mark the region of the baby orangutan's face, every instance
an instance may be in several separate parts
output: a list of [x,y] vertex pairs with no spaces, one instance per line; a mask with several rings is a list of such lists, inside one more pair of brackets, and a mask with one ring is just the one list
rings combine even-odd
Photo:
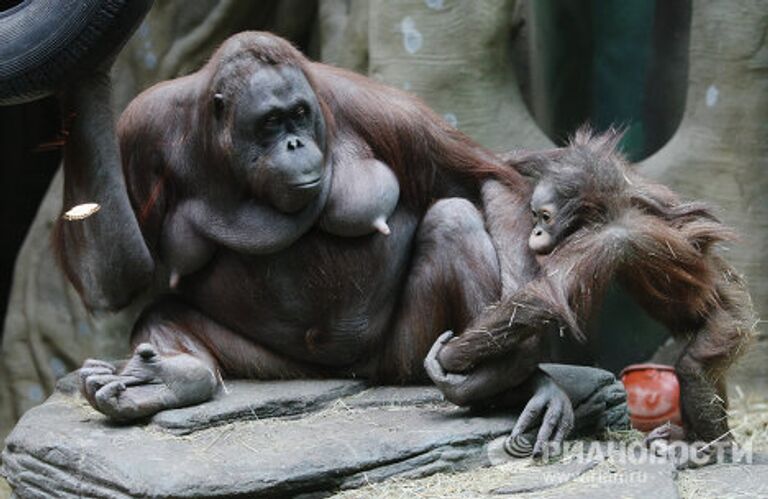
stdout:
[[562,209],[564,204],[558,200],[557,192],[549,181],[542,181],[536,187],[532,195],[531,208],[534,221],[534,226],[529,238],[529,247],[535,254],[547,254],[551,252],[564,236],[566,229]]

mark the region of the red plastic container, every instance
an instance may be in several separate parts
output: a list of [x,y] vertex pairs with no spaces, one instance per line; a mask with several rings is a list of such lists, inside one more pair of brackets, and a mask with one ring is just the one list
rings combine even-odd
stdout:
[[649,431],[669,421],[677,425],[682,425],[679,400],[680,394],[679,382],[673,367],[655,364],[637,364],[628,366],[622,370],[620,377],[628,395],[628,405],[632,426],[641,431]]

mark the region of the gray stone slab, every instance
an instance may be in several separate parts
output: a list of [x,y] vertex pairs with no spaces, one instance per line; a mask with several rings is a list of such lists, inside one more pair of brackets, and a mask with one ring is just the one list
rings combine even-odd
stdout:
[[545,490],[554,489],[574,481],[600,464],[597,460],[578,461],[550,464],[537,469],[530,469],[526,472],[518,473],[511,477],[508,485],[493,490],[494,495],[512,495],[533,492],[538,493]]
[[[458,471],[491,463],[490,445],[503,439],[512,429],[517,418],[511,412],[478,414],[446,403],[434,387],[369,387],[356,380],[303,380],[274,382],[230,381],[214,400],[197,406],[162,412],[142,424],[116,425],[91,408],[78,393],[75,375],[64,378],[51,398],[25,415],[7,439],[0,469],[19,497],[79,497],[110,498],[145,497],[270,497],[323,494],[336,490],[354,488],[394,476],[418,477],[440,472]],[[616,383],[605,385],[601,378],[575,409],[582,419],[607,422],[605,415],[623,409],[624,399],[615,397]]]
[[366,389],[366,385],[361,381],[345,380],[292,380],[283,382],[228,381],[212,401],[191,407],[164,411],[156,415],[152,421],[156,426],[178,434],[184,434],[237,421],[244,421],[311,413],[326,407],[329,403],[342,397],[360,392]]
[[424,473],[451,468],[460,469],[483,460],[485,443],[511,430],[515,419],[509,416],[465,417],[465,411],[445,405],[424,410],[394,408],[349,409],[339,404],[299,419],[250,420],[202,430],[186,435],[173,434],[154,424],[139,426],[114,426],[77,398],[56,394],[48,402],[25,415],[7,440],[3,460],[4,472],[21,496],[34,496],[38,493],[66,497],[86,496],[115,498],[144,496],[161,497],[277,496],[334,489],[346,483],[349,487],[365,481],[368,472],[378,480],[400,473],[426,468]]
[[580,499],[649,499],[675,499],[679,497],[675,481],[675,470],[672,464],[629,464],[621,466],[612,466],[608,463],[604,463],[577,477],[563,486],[537,492],[518,495],[519,499],[553,499],[557,498]]
[[386,387],[387,386],[369,389],[348,398],[344,400],[350,407],[359,408],[396,406],[425,406],[439,404],[444,404],[445,400],[442,394],[437,388],[430,386],[424,386]]
[[[612,499],[616,498],[629,499],[675,499],[679,497],[675,480],[677,473],[673,464],[665,459],[651,454],[646,450],[636,446],[628,453],[626,449],[610,449],[605,443],[585,442],[586,453],[572,452],[561,461],[552,464],[526,468],[509,479],[511,484],[497,489],[493,492],[498,496],[513,495],[517,499],[552,499],[556,498],[579,499]],[[594,453],[595,444],[603,451]]]

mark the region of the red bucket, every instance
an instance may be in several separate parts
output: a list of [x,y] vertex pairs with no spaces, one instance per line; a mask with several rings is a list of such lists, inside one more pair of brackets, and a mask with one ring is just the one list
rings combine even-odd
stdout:
[[680,387],[674,368],[670,366],[654,364],[636,364],[628,366],[622,370],[620,377],[628,395],[628,405],[632,426],[641,431],[649,431],[669,421],[677,425],[682,426],[679,400],[680,394]]

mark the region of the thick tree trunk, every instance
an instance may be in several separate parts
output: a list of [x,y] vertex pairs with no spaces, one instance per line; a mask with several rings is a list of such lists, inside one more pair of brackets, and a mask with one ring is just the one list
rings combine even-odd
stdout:
[[538,128],[527,109],[521,95],[512,63],[514,0],[488,0],[473,2],[450,2],[438,0],[415,2],[404,0],[375,0],[370,3],[369,32],[370,76],[418,95],[447,120],[487,147],[501,151],[524,147],[528,148],[547,147],[552,143]]

